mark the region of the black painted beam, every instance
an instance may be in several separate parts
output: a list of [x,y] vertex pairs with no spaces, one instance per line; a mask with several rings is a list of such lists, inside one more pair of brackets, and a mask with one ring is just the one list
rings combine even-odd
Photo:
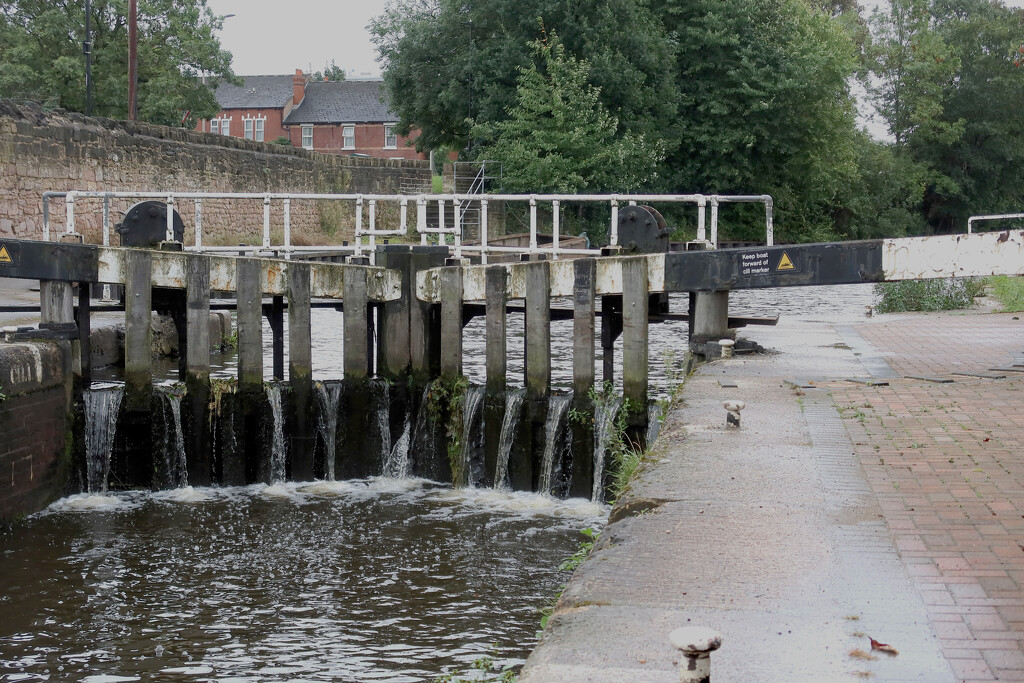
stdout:
[[881,240],[792,245],[670,253],[666,254],[665,273],[665,290],[672,291],[724,290],[786,286],[850,284],[864,282],[876,282],[884,280]]
[[96,282],[98,277],[98,250],[95,245],[27,240],[5,239],[0,241],[0,277],[46,280]]

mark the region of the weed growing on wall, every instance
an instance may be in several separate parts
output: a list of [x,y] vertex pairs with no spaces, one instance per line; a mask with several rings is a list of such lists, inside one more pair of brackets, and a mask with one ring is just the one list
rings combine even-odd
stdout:
[[467,377],[461,376],[441,377],[432,382],[427,394],[426,407],[432,420],[437,421],[443,419],[446,433],[447,453],[452,475],[452,484],[458,486],[464,485],[466,473],[463,469],[461,458],[463,412],[466,394],[469,385]]
[[994,276],[985,280],[991,288],[992,295],[1000,302],[1004,311],[1011,312],[1024,311],[1024,277]]
[[910,280],[876,284],[875,292],[880,298],[875,310],[880,313],[920,311],[931,311],[965,309],[972,306],[975,298],[984,292],[984,280],[969,278]]

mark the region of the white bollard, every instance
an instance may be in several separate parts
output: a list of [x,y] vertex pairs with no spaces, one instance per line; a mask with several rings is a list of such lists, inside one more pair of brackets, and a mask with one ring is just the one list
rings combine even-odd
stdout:
[[673,646],[680,650],[683,656],[680,662],[680,683],[709,683],[711,670],[710,653],[719,648],[722,642],[722,635],[713,629],[705,627],[684,627],[673,630],[668,636]]
[[721,358],[725,359],[733,357],[735,341],[731,339],[720,339],[719,343],[721,350]]
[[742,401],[733,400],[723,402],[723,407],[727,412],[727,425],[738,427],[740,426],[740,413],[745,407],[745,403]]

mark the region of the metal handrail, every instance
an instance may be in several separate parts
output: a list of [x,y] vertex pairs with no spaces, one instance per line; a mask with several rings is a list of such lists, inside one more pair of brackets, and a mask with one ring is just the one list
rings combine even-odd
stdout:
[[[73,190],[64,192],[43,192],[43,240],[50,240],[50,200],[57,198],[65,199],[66,220],[65,233],[75,233],[75,207],[78,199],[101,198],[103,202],[103,244],[108,246],[110,238],[110,199],[159,199],[168,203],[166,239],[173,240],[173,210],[176,200],[193,200],[195,212],[195,245],[188,249],[198,251],[242,251],[254,253],[283,253],[287,259],[293,251],[336,251],[338,246],[316,247],[294,247],[291,243],[291,202],[295,200],[339,201],[355,202],[356,207],[354,256],[363,256],[363,238],[367,237],[370,260],[375,260],[376,238],[408,234],[408,202],[416,202],[416,231],[421,235],[421,244],[427,244],[429,235],[436,235],[439,243],[445,244],[447,235],[452,235],[454,256],[460,259],[464,251],[480,254],[482,262],[487,263],[487,254],[514,251],[531,254],[548,254],[556,259],[561,255],[597,255],[600,249],[565,249],[560,246],[561,209],[564,202],[607,203],[611,208],[610,245],[618,246],[618,206],[624,202],[628,205],[670,203],[695,204],[698,210],[697,240],[707,241],[707,207],[711,207],[710,226],[710,242],[717,247],[719,206],[728,203],[761,203],[765,205],[766,243],[770,246],[774,243],[773,201],[770,195],[641,194],[428,194],[413,195],[364,194],[177,192],[114,192]],[[202,243],[202,203],[204,199],[246,199],[261,200],[263,204],[263,227],[262,244],[258,246],[204,247]],[[527,202],[530,220],[529,246],[525,248],[492,246],[487,243],[488,206],[490,201]],[[462,245],[463,205],[472,201],[480,202],[480,245]],[[552,245],[541,247],[538,242],[538,205],[550,204],[552,211]],[[378,226],[377,205],[382,202],[399,203],[399,227],[387,228]],[[283,245],[274,246],[271,239],[271,204],[282,201],[283,229]],[[432,200],[438,203],[439,225],[434,229],[427,226],[427,206]],[[445,208],[449,202],[454,208],[454,221],[450,227],[444,224]],[[367,214],[368,226],[363,224],[364,207]]]
[[973,223],[981,221],[1024,218],[1024,213],[1016,213],[1012,214],[995,214],[977,215],[969,217],[967,223],[967,232],[968,234],[972,233]]

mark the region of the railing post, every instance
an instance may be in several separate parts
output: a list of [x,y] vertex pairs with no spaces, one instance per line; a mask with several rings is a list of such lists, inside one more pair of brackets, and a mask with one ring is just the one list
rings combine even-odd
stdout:
[[698,203],[698,223],[696,239],[702,241],[706,240],[706,198],[701,197]]
[[362,255],[363,210],[363,199],[362,195],[358,195],[356,202],[355,232],[354,236],[355,242],[353,255],[357,257]]
[[480,201],[480,241],[481,247],[480,254],[481,264],[485,265],[488,263],[487,250],[488,222],[488,200],[483,197]]
[[368,209],[370,227],[369,232],[369,246],[370,264],[375,266],[376,260],[376,237],[375,233],[376,229],[376,199],[370,199]]
[[613,196],[611,203],[611,221],[609,233],[610,234],[609,243],[610,246],[618,246],[618,211],[619,203],[617,198]]
[[713,246],[717,249],[719,240],[718,235],[719,203],[717,198],[713,197],[710,199],[711,209],[711,235],[710,240]]
[[560,204],[559,200],[552,200],[552,232],[553,236],[552,247],[552,251],[553,259],[557,260],[558,258],[560,230]]
[[291,259],[291,201],[288,197],[283,200],[283,220],[284,242],[285,250],[284,259]]
[[195,201],[195,245],[197,249],[202,249],[202,199],[198,197]]
[[529,253],[532,255],[536,253],[538,248],[537,225],[537,201],[535,195],[531,195],[529,201],[530,234],[529,241]]
[[166,216],[166,225],[165,240],[168,242],[173,242],[175,237],[174,232],[174,194],[169,194],[167,199]]

